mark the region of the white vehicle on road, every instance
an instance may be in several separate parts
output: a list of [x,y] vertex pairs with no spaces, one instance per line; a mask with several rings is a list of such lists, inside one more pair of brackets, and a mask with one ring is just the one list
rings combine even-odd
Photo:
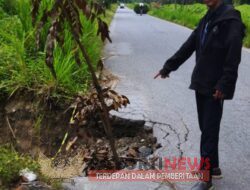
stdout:
[[125,8],[125,4],[123,3],[121,3],[120,6],[121,10],[123,8]]

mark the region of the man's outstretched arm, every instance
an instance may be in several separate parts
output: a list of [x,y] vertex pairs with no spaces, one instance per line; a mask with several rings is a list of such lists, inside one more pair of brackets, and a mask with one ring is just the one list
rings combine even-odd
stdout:
[[168,77],[169,73],[178,69],[180,65],[184,63],[192,54],[195,51],[196,47],[196,40],[197,30],[194,30],[186,41],[174,55],[166,61],[163,67],[155,77],[156,79],[159,75],[160,76],[163,78],[164,78]]

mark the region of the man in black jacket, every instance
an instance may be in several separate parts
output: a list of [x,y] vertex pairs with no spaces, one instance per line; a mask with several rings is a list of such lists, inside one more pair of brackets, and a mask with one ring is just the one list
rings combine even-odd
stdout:
[[[222,115],[224,99],[232,99],[234,94],[238,72],[238,68],[241,58],[242,41],[244,36],[244,25],[242,22],[240,12],[236,10],[230,5],[226,5],[220,0],[204,0],[204,3],[208,6],[208,10],[206,14],[201,20],[199,24],[179,50],[169,59],[165,63],[163,67],[155,77],[161,76],[162,79],[168,77],[170,72],[174,71],[190,57],[195,50],[196,54],[196,64],[192,75],[190,89],[195,89],[199,124],[201,132],[200,154],[202,158],[209,158],[211,164],[210,173],[211,177],[221,177],[221,171],[219,167],[218,147],[220,123]],[[212,180],[208,182],[199,182],[191,189],[196,190],[202,190],[213,189]]]

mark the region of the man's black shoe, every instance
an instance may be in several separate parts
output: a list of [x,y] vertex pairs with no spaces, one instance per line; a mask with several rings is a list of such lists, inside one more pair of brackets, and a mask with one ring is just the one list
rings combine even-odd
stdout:
[[222,173],[220,168],[213,168],[211,172],[211,174],[212,178],[217,179],[222,179],[223,177]]
[[201,181],[203,182],[198,182],[190,189],[193,190],[215,190],[215,188],[212,183],[213,182],[205,182]]

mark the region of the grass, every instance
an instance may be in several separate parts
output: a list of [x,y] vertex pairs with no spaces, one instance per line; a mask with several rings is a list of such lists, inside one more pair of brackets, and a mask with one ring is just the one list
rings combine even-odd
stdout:
[[[49,70],[45,64],[45,53],[44,51],[45,37],[48,31],[48,26],[45,27],[41,37],[42,45],[39,51],[35,51],[35,29],[32,25],[30,13],[31,9],[30,0],[0,0],[0,89],[0,99],[3,99],[22,89],[32,91],[36,94],[48,95],[62,99],[70,99],[77,94],[85,93],[89,88],[91,82],[91,78],[84,60],[80,55],[82,66],[77,65],[74,58],[76,50],[72,37],[67,29],[67,25],[64,26],[65,32],[64,44],[62,49],[56,45],[54,53],[54,65],[57,76],[56,81],[52,76]],[[19,154],[11,149],[0,146],[0,181],[7,185],[18,176],[19,170],[29,166],[32,171],[39,170],[39,166],[28,157]],[[102,50],[104,44],[99,37],[96,36],[97,30],[97,23],[92,23],[81,15],[81,21],[83,25],[83,34],[81,38],[86,48],[92,62],[95,67],[101,56]],[[117,5],[111,5],[110,9],[106,11],[106,16],[102,18],[110,25]],[[60,189],[60,182],[54,181],[41,175],[47,183],[53,185],[53,189]],[[39,17],[40,17],[44,9],[51,6],[52,1],[48,0],[41,1],[42,6]],[[37,136],[39,136],[39,129],[42,118],[38,117],[34,127]]]
[[20,170],[27,168],[34,172],[39,173],[40,168],[37,162],[36,162],[31,158],[27,156],[21,155],[14,150],[13,148],[5,146],[0,146],[0,179],[3,183],[3,185],[8,185],[12,182],[16,180],[18,180]]
[[[183,5],[173,4],[168,4],[170,5],[165,5],[158,8],[151,7],[149,14],[156,17],[170,21],[171,21],[176,23],[187,27],[193,29],[198,25],[199,21],[205,14],[207,10],[206,6],[202,4]],[[239,5],[241,6],[236,6],[236,10],[237,8],[241,13],[244,22],[247,28],[246,33],[247,35],[244,40],[244,46],[249,47],[250,47],[250,5]]]
[[201,17],[205,14],[207,9],[206,8],[204,5],[197,4],[189,5],[184,5],[186,6],[174,4],[169,4],[171,5],[165,5],[157,9],[152,8],[149,14],[153,15],[163,19],[169,20],[182,25],[186,26],[190,28],[195,28],[195,27],[198,23]]
[[[54,65],[57,76],[57,81],[53,78],[49,70],[45,64],[45,59],[44,46],[48,29],[47,25],[42,33],[42,47],[37,53],[35,50],[35,29],[32,25],[32,22],[30,14],[31,6],[29,0],[0,0],[0,85],[0,92],[10,95],[21,89],[26,89],[30,91],[34,91],[37,94],[48,94],[51,96],[69,98],[80,93],[84,93],[88,90],[91,79],[89,72],[84,59],[80,57],[82,63],[81,67],[77,65],[74,58],[76,50],[72,37],[67,30],[68,26],[64,26],[66,35],[64,42],[63,50],[56,45],[54,53]],[[82,16],[81,19],[83,26],[83,34],[81,38],[84,43],[94,67],[100,59],[103,46],[103,43],[100,38],[96,36],[97,30],[97,23],[92,23]],[[105,19],[109,24],[111,22],[116,6],[112,5],[110,10],[108,10]],[[48,0],[43,0],[39,17],[43,14],[44,9],[50,7],[52,1]]]

